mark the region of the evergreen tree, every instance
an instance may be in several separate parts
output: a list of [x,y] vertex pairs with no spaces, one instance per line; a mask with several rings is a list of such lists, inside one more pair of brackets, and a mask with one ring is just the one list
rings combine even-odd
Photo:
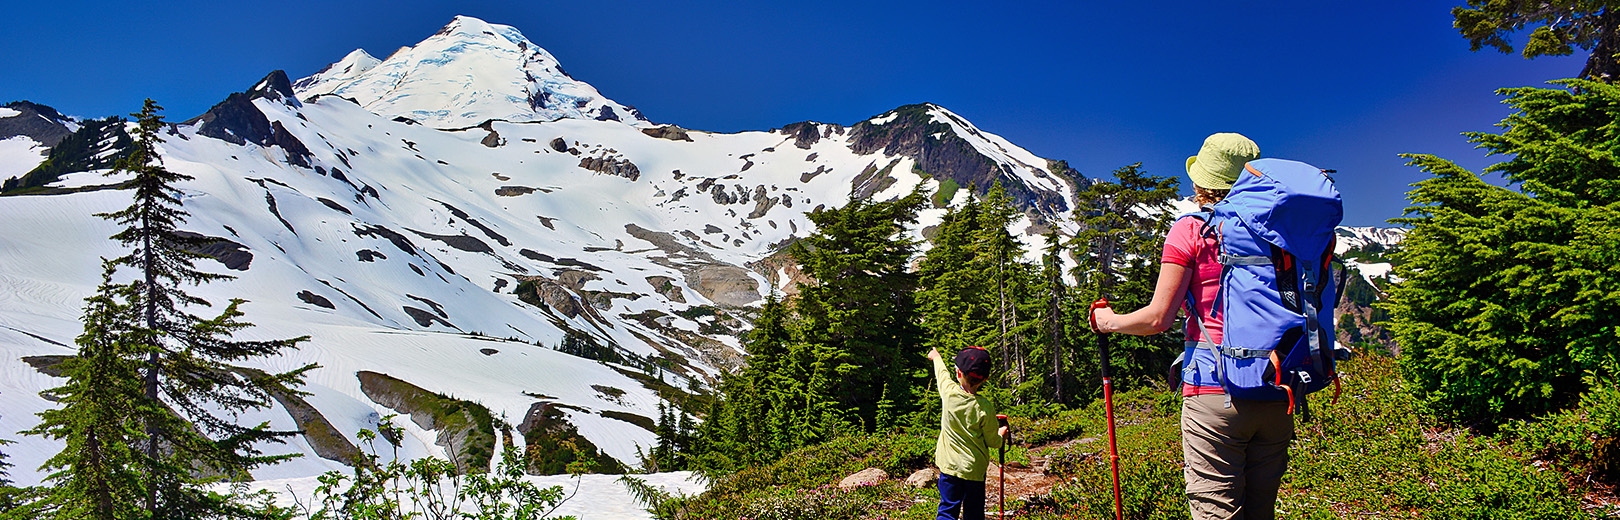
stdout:
[[1045,289],[1045,302],[1041,316],[1046,328],[1047,357],[1050,361],[1052,369],[1049,380],[1052,393],[1052,401],[1058,404],[1066,404],[1063,381],[1066,375],[1064,366],[1067,359],[1065,347],[1067,317],[1064,312],[1069,289],[1063,277],[1063,255],[1065,250],[1062,240],[1054,230],[1045,236],[1047,246],[1042,263],[1042,279]]
[[[1137,163],[1115,170],[1116,182],[1099,180],[1077,195],[1077,209],[1073,212],[1081,228],[1071,242],[1078,262],[1074,275],[1079,284],[1076,290],[1079,303],[1086,304],[1104,296],[1117,309],[1136,309],[1145,306],[1151,299],[1158,275],[1163,243],[1173,219],[1170,202],[1176,195],[1178,179],[1146,175]],[[1111,363],[1116,387],[1124,389],[1161,376],[1181,347],[1182,331],[1172,328],[1163,333],[1150,336],[1115,335],[1112,339]],[[1097,347],[1096,338],[1087,328],[1079,347],[1095,353]]]
[[60,406],[40,413],[41,422],[27,433],[67,443],[65,449],[45,462],[42,469],[50,471],[46,479],[50,486],[35,508],[38,515],[49,518],[110,520],[148,517],[140,500],[146,495],[141,469],[150,466],[138,446],[146,441],[141,418],[156,414],[144,394],[140,376],[141,356],[153,342],[150,330],[140,326],[134,311],[137,294],[132,285],[116,285],[111,282],[113,267],[109,265],[98,292],[87,299],[83,332],[76,340],[78,354],[61,363],[62,374],[69,382],[47,392]]
[[927,199],[919,190],[899,200],[873,203],[858,198],[843,208],[821,209],[807,215],[818,226],[817,233],[795,244],[790,253],[813,282],[803,284],[795,306],[803,336],[793,357],[806,387],[801,400],[808,426],[799,430],[798,446],[824,440],[846,430],[874,428],[878,405],[886,389],[893,395],[911,395],[911,388],[926,375],[914,296],[918,278],[908,268],[917,246],[905,236],[906,225],[916,223],[916,215]]
[[1573,54],[1576,47],[1591,52],[1579,77],[1610,83],[1620,80],[1620,13],[1613,12],[1620,4],[1611,0],[1467,0],[1467,7],[1453,7],[1454,25],[1469,41],[1474,52],[1488,45],[1503,53],[1513,53],[1513,46],[1508,40],[1509,35],[1527,27],[1534,27],[1522,51],[1526,59],[1542,56],[1565,56]]
[[670,407],[666,406],[664,402],[660,402],[658,406],[659,416],[655,426],[656,443],[653,450],[654,471],[671,471],[675,465],[674,461],[676,437],[675,423]]
[[230,276],[204,272],[195,267],[204,238],[178,231],[189,215],[183,209],[176,184],[192,177],[166,170],[158,153],[159,132],[165,125],[158,113],[161,107],[149,99],[135,116],[137,125],[131,154],[119,162],[111,174],[131,173],[132,204],[125,209],[99,215],[124,227],[113,238],[131,249],[128,255],[111,260],[110,266],[131,268],[138,276],[132,284],[133,310],[141,327],[149,331],[143,393],[150,413],[143,415],[146,453],[145,509],[154,517],[182,518],[204,513],[233,514],[231,505],[203,489],[197,474],[214,473],[230,478],[242,478],[252,469],[293,456],[265,456],[256,446],[264,442],[279,442],[297,432],[271,431],[266,425],[246,426],[236,423],[238,413],[271,407],[272,392],[289,391],[314,364],[290,372],[258,376],[234,369],[228,363],[280,353],[308,337],[266,341],[236,341],[231,334],[252,325],[240,320],[242,299],[233,299],[219,316],[207,320],[188,311],[211,304],[184,291],[182,286],[226,279]]
[[1020,213],[998,180],[986,194],[976,231],[976,241],[980,253],[978,267],[994,280],[990,285],[993,289],[992,300],[996,329],[995,345],[1002,359],[998,368],[1001,373],[1000,380],[1015,388],[1024,383],[1026,376],[1021,337],[1013,333],[1019,326],[1017,302],[1020,288],[1018,277],[1023,253],[1022,246],[1006,229]]
[[1426,155],[1409,156],[1413,163],[1433,175],[1407,194],[1413,205],[1398,223],[1412,226],[1393,274],[1402,281],[1390,291],[1391,330],[1401,348],[1403,373],[1433,409],[1451,418],[1468,421],[1532,416],[1576,403],[1578,395],[1595,384],[1611,384],[1620,367],[1620,329],[1615,318],[1620,313],[1620,169],[1620,87],[1586,80],[1563,80],[1563,89],[1520,88],[1502,90],[1517,112],[1503,121],[1503,134],[1469,133],[1470,141],[1508,161],[1489,167],[1519,186],[1520,191],[1494,186],[1449,161]]
[[979,258],[980,202],[972,197],[960,207],[948,209],[932,240],[932,247],[926,252],[917,269],[919,284],[916,299],[923,329],[925,346],[947,353],[953,353],[971,345],[981,346],[986,338],[993,340],[998,329],[990,307],[983,304],[989,280],[982,268],[984,263]]

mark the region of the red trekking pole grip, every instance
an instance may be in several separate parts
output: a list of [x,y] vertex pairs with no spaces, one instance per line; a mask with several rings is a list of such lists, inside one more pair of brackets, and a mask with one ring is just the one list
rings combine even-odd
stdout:
[[1088,315],[1089,322],[1092,330],[1095,332],[1101,333],[1096,320],[1096,312],[1098,309],[1109,308],[1109,303],[1104,297],[1095,301],[1090,307],[1090,311]]

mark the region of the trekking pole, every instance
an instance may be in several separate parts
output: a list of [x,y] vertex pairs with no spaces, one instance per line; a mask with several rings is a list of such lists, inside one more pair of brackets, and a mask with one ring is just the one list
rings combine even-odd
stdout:
[[1110,373],[1109,342],[1108,335],[1097,330],[1094,314],[1098,309],[1108,307],[1107,299],[1099,299],[1091,306],[1092,313],[1091,324],[1098,337],[1102,381],[1104,396],[1111,467],[1113,479],[1114,504],[1116,515],[1116,520],[1123,520],[1120,486],[1117,445]]
[[1003,442],[999,449],[999,458],[1000,468],[999,473],[1000,489],[998,495],[999,502],[998,509],[998,518],[1005,518],[1005,460],[1006,446],[1010,438],[1010,428],[1008,425],[1008,416],[1004,414],[998,414],[997,418],[1000,426],[1008,429],[1007,434],[1003,435]]
[[1088,317],[1092,330],[1096,332],[1099,344],[1100,372],[1102,380],[1112,475],[1116,520],[1123,520],[1122,502],[1121,497],[1114,412],[1112,398],[1110,343],[1108,335],[1101,332],[1096,323],[1095,313],[1099,309],[1108,307],[1109,290],[1113,284],[1112,260],[1116,243],[1110,225],[1105,230],[1105,237],[1099,257],[1099,266],[1101,273],[1099,288],[1100,297],[1091,307],[1091,311]]

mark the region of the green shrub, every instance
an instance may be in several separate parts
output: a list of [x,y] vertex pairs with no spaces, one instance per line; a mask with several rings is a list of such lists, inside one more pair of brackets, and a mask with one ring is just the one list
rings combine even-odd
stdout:
[[1583,518],[1578,500],[1572,496],[1556,471],[1544,471],[1503,451],[1499,446],[1466,430],[1445,427],[1426,411],[1398,375],[1397,361],[1388,357],[1370,354],[1343,364],[1344,394],[1333,404],[1331,389],[1310,397],[1316,417],[1311,423],[1297,422],[1297,438],[1290,450],[1291,460],[1279,502],[1279,513],[1290,518],[1333,518],[1406,512],[1414,518]]
[[875,502],[893,492],[893,485],[871,486],[859,486],[847,491],[833,485],[804,490],[777,488],[750,501],[745,507],[744,517],[755,520],[822,520],[862,518],[862,514],[871,510]]
[[[859,502],[864,505],[858,511],[868,510],[877,497],[890,493],[892,488],[887,486],[851,493],[831,493],[825,489],[848,475],[867,468],[882,469],[893,477],[903,478],[911,472],[931,465],[936,438],[917,434],[873,434],[841,437],[825,443],[800,449],[767,466],[748,468],[714,480],[708,491],[683,503],[686,518],[723,519],[736,518],[798,518],[791,516],[761,516],[774,511],[786,511],[776,507],[791,503],[824,511],[841,511],[846,504]],[[798,498],[802,502],[790,502],[787,495],[806,494],[812,490],[823,490],[814,496]],[[775,504],[764,510],[753,510],[756,503]]]
[[932,202],[935,207],[945,207],[954,197],[960,186],[954,179],[944,179],[940,184],[939,189],[932,198]]
[[1565,472],[1577,475],[1588,474],[1613,483],[1620,474],[1620,386],[1604,384],[1583,396],[1578,408],[1547,415],[1537,420],[1511,423],[1504,427],[1501,437],[1509,442],[1516,451],[1550,462]]

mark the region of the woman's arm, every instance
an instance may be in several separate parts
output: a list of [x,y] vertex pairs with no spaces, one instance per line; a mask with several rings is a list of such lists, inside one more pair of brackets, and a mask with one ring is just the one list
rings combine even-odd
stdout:
[[1193,270],[1187,267],[1172,263],[1161,263],[1161,270],[1151,301],[1146,307],[1127,314],[1117,314],[1111,308],[1103,307],[1093,311],[1093,321],[1099,332],[1116,332],[1134,335],[1148,335],[1163,332],[1173,323],[1177,313],[1181,307],[1191,281]]

